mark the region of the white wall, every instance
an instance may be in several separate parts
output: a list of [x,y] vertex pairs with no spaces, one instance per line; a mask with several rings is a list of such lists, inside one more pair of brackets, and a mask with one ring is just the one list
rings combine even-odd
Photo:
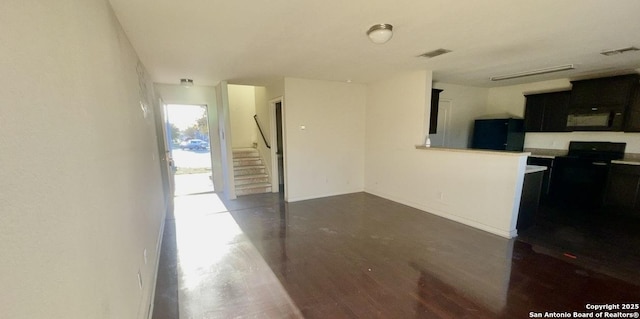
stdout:
[[154,86],[158,95],[163,98],[164,103],[169,104],[206,105],[207,109],[212,166],[212,172],[215,191],[223,190],[223,185],[220,144],[217,105],[215,88],[210,86],[199,86],[185,87],[180,85],[164,84],[155,83]]
[[364,148],[365,128],[363,119],[365,115],[365,85],[291,78],[285,78],[285,92],[286,96],[283,111],[284,120],[286,191],[287,200],[292,201],[362,191],[364,187]]
[[265,85],[266,93],[267,100],[271,100],[278,97],[284,96],[284,79],[276,79]]
[[[527,133],[525,139],[525,148],[563,149],[567,149],[570,141],[574,140],[579,141],[600,141],[623,142],[627,142],[626,153],[640,153],[640,134],[636,133],[606,132],[571,132],[569,133]],[[488,102],[488,107],[489,113],[507,112],[520,116],[524,116],[525,100],[524,94],[537,93],[541,92],[566,90],[571,88],[571,82],[567,79],[562,79],[558,80],[548,81],[494,88],[489,89]]]
[[267,148],[264,140],[265,139],[270,146],[274,144],[271,140],[271,116],[269,104],[269,100],[267,98],[267,91],[266,87],[257,86],[255,89],[255,113],[262,129],[262,134],[264,134],[264,139],[263,138],[259,131],[257,131],[257,148],[264,163],[267,171],[270,176],[273,176],[272,171],[271,150]]
[[236,199],[232,148],[232,140],[230,114],[228,96],[228,85],[226,81],[222,81],[217,85],[215,87],[216,95],[219,133],[218,131],[221,148],[221,161],[223,180],[223,189],[226,199]]
[[543,81],[516,85],[491,88],[488,91],[487,106],[487,114],[502,113],[509,113],[519,117],[524,117],[524,111],[525,101],[524,94],[568,90],[571,88],[571,84],[568,79],[558,79],[560,80]]
[[487,103],[488,89],[437,82],[432,87],[444,90],[440,94],[440,100],[446,100],[451,102],[450,122],[447,131],[448,135],[447,140],[447,147],[456,148],[468,148],[473,130],[473,123],[475,119],[487,113],[486,107]]
[[228,85],[229,103],[230,118],[231,122],[232,144],[232,148],[248,148],[252,147],[254,142],[257,142],[257,127],[253,117],[256,113],[256,109],[255,86],[233,85]]
[[[16,319],[51,318],[145,318],[150,302],[155,274],[156,251],[165,210],[153,110],[153,87],[107,2],[103,0],[28,1],[22,0],[4,0],[0,6],[0,74],[0,163],[0,217],[0,274],[0,317]],[[138,288],[138,270],[142,274],[143,289]],[[143,249],[148,250],[148,264],[143,259]],[[141,103],[147,107],[147,116],[142,112]]]
[[400,74],[383,81],[370,84],[367,89],[365,168],[365,190],[370,193],[491,232],[506,237],[514,236],[515,224],[514,216],[519,202],[526,157],[486,153],[443,150],[417,150],[414,145],[422,143],[422,131],[424,114],[430,104],[428,94],[431,90],[431,73],[426,71]]

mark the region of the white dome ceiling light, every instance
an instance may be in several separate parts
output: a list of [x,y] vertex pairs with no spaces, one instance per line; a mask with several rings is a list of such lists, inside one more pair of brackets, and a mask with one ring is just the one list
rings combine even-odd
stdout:
[[393,26],[389,24],[378,24],[371,26],[367,32],[368,36],[373,43],[379,44],[383,44],[387,42],[392,38],[393,34]]
[[192,87],[193,85],[194,84],[192,79],[185,78],[181,78],[180,81],[181,86],[186,87]]

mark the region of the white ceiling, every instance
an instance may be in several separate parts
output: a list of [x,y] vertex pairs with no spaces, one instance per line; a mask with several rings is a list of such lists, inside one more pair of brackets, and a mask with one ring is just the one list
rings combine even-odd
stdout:
[[[371,82],[402,71],[425,69],[433,70],[436,81],[486,87],[595,74],[619,73],[640,68],[640,51],[608,57],[600,54],[603,50],[633,46],[640,47],[640,0],[489,0],[485,1],[461,0],[251,0],[110,0],[116,14],[137,52],[156,82],[177,84],[180,78],[192,78],[197,85],[211,85],[223,80],[238,84],[262,85],[273,79],[284,76],[338,81]],[[487,79],[492,76],[554,66],[575,63],[576,70],[506,81],[492,82]],[[364,35],[370,25],[386,22],[394,26],[394,37],[386,45],[375,45]],[[419,54],[439,48],[449,49],[453,52],[432,59],[418,58]]]

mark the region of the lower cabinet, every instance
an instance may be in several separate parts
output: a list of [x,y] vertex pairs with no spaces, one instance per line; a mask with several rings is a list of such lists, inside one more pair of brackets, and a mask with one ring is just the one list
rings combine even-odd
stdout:
[[553,158],[549,158],[541,157],[530,156],[527,160],[527,164],[530,165],[544,166],[548,168],[543,172],[543,176],[541,192],[540,198],[542,204],[548,201],[549,194],[551,187],[550,183],[551,181],[551,175],[553,171]]
[[544,175],[542,171],[525,174],[521,199],[517,221],[516,229],[520,231],[527,229],[535,224],[536,216],[538,212],[540,199],[540,192]]
[[640,165],[613,164],[609,172],[604,199],[604,205],[617,213],[634,216],[640,218]]

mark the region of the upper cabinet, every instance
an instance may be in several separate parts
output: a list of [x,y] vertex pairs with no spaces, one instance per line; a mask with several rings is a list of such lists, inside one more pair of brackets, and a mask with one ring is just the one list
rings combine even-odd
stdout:
[[567,126],[568,130],[595,131],[638,131],[640,124],[636,118],[637,108],[637,97],[639,74],[628,75],[585,80],[573,81]]
[[526,95],[525,124],[525,132],[555,132],[578,131],[611,131],[640,132],[640,75],[636,74],[627,75],[576,81],[572,81],[572,90],[568,91]]
[[567,118],[571,91],[556,92],[526,95],[525,120],[524,124],[526,132],[562,132],[567,131]]
[[638,82],[638,74],[601,78],[577,81],[572,81],[572,85],[570,109],[590,109],[596,107],[616,107],[621,106],[626,107],[629,103],[631,99]]
[[626,132],[640,132],[640,85],[636,85],[633,97],[626,111],[624,130]]

